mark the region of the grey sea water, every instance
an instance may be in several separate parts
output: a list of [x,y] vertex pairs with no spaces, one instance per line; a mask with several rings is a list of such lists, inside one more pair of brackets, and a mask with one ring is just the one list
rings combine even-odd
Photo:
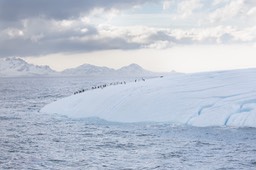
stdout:
[[189,126],[177,125],[166,122],[153,123],[148,122],[127,124],[115,122],[109,122],[95,118],[91,118],[80,120],[71,119],[60,115],[46,115],[38,112],[44,105],[60,98],[71,95],[77,90],[108,82],[115,80],[109,80],[82,78],[58,78],[0,78],[0,169],[54,169],[52,170],[78,169],[192,169],[256,169],[256,128],[230,128],[220,127],[198,128]]

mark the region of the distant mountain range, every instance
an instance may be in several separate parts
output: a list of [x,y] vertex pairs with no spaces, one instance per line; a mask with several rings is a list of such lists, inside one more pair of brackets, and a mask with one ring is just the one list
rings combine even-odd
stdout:
[[116,70],[111,68],[105,67],[101,67],[88,64],[84,64],[75,68],[67,69],[61,72],[58,72],[53,70],[48,66],[41,66],[30,64],[23,60],[22,59],[13,57],[14,58],[8,58],[0,59],[0,77],[17,77],[21,76],[25,77],[38,76],[89,76],[87,77],[94,76],[103,76],[126,77],[143,77],[158,76],[163,74],[161,73],[157,73],[145,70],[140,66],[136,64],[132,64],[121,68]]

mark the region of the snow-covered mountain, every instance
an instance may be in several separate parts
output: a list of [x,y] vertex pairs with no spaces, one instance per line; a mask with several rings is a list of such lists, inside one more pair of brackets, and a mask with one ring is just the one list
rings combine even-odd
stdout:
[[79,66],[75,68],[67,69],[62,72],[63,75],[76,76],[97,76],[106,75],[110,75],[115,73],[115,70],[107,67],[101,67],[88,64],[84,64],[84,65]]
[[174,122],[197,126],[224,126],[247,127],[256,127],[256,69],[247,69],[243,70],[239,70],[216,72],[212,72],[192,74],[174,74],[161,78],[149,79],[145,81],[136,82],[111,86],[101,89],[90,90],[76,95],[61,99],[48,105],[41,109],[41,113],[57,113],[66,115],[70,117],[78,118],[93,117],[99,117],[110,121],[127,122],[155,121],[160,122]]
[[39,66],[27,63],[27,62],[19,58],[11,57],[13,58],[8,58],[0,59],[0,77],[4,77],[21,76],[47,76],[56,74],[57,73],[48,66]]
[[152,76],[161,74],[159,73],[155,73],[148,71],[144,69],[140,66],[136,64],[131,64],[127,66],[125,66],[117,70],[117,72],[119,75],[128,76],[136,75],[139,76]]
[[78,67],[64,70],[65,71],[61,72],[62,75],[73,76],[100,76],[119,77],[131,77],[156,76],[162,74],[160,73],[156,73],[148,71],[144,69],[140,66],[136,64],[132,64],[121,68],[116,70],[111,68],[105,67],[101,67],[88,64],[85,64]]

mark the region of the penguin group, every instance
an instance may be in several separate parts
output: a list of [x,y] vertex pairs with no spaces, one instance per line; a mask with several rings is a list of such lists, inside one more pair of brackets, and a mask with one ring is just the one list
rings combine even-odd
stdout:
[[74,95],[82,93],[89,90],[102,89],[108,86],[122,84],[126,84],[125,80],[124,82],[117,82],[111,83],[108,85],[106,84],[94,86],[90,88],[79,90],[75,92],[74,91]]
[[[115,82],[111,83],[108,85],[106,84],[94,86],[90,88],[79,90],[75,92],[74,91],[74,95],[82,93],[89,90],[102,89],[108,86],[119,85],[120,84],[124,84],[125,86],[126,82],[127,81],[123,81],[121,82]],[[145,81],[145,79],[143,78],[141,79],[135,79],[135,82],[139,82],[140,80]]]

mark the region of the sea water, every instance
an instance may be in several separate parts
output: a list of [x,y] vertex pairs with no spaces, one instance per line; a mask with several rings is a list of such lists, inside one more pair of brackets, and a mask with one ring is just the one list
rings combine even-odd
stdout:
[[75,91],[92,87],[116,80],[98,78],[68,77],[54,77],[46,78],[42,77],[40,78],[0,78],[0,169],[51,169],[55,170],[76,169],[188,169],[256,169],[256,128],[240,128],[214,127],[200,128],[175,124],[168,122],[152,122],[130,123],[109,122],[96,118],[73,119],[60,115],[53,114],[47,115],[38,112],[44,105],[56,100],[73,94]]

